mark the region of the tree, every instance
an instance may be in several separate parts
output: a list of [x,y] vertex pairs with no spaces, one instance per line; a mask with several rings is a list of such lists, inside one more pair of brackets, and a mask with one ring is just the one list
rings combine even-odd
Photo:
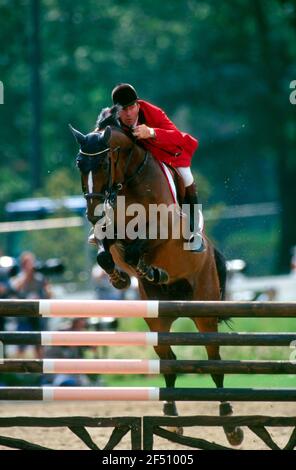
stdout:
[[[279,196],[281,205],[281,232],[279,240],[279,250],[278,267],[279,271],[289,271],[292,248],[296,243],[295,205],[296,201],[296,162],[295,158],[296,142],[296,130],[295,111],[289,101],[289,84],[292,79],[293,68],[296,58],[296,11],[294,2],[280,0],[268,5],[261,0],[252,0],[253,12],[257,28],[257,36],[260,49],[260,59],[257,64],[258,74],[265,86],[264,94],[261,98],[260,103],[265,109],[266,128],[265,143],[267,150],[276,160]],[[296,70],[294,65],[294,74]]]
[[[73,0],[43,0],[40,4],[40,38],[43,53],[40,68],[43,93],[42,100],[43,118],[41,131],[42,139],[42,193],[46,195],[48,177],[60,170],[67,170],[76,179],[75,159],[76,145],[68,129],[69,122],[84,132],[92,129],[100,109],[111,104],[110,91],[115,84],[123,81],[133,83],[141,96],[164,108],[181,129],[188,131],[199,138],[200,146],[193,160],[194,170],[206,177],[212,189],[209,197],[202,197],[202,201],[207,207],[217,203],[236,204],[279,200],[282,209],[280,219],[278,271],[283,272],[289,268],[290,247],[296,243],[294,218],[295,184],[295,107],[289,103],[289,83],[296,78],[295,0],[238,0],[233,3],[210,0],[173,0],[169,2],[125,0],[87,0],[80,2]],[[0,40],[3,45],[0,58],[0,78],[5,88],[5,104],[0,106],[0,136],[1,142],[0,181],[1,185],[0,206],[3,210],[6,201],[32,195],[29,136],[32,121],[30,100],[29,41],[30,0],[0,0],[1,18]],[[232,244],[234,226],[228,222],[226,236],[216,235],[225,246]],[[239,229],[245,233],[254,230],[253,224],[243,220]],[[276,224],[265,236],[273,243]],[[264,222],[257,219],[257,233],[265,230]],[[258,265],[263,264],[258,251]],[[80,193],[79,184],[75,192]]]

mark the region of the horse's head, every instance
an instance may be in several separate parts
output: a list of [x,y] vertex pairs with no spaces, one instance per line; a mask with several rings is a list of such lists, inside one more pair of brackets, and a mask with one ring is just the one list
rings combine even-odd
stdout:
[[[77,165],[81,173],[82,190],[87,201],[87,216],[90,222],[95,225],[103,216],[106,208],[115,207],[117,202],[117,195],[121,191],[142,171],[147,159],[142,157],[144,151],[137,146],[130,131],[122,129],[118,118],[118,114],[120,109],[117,105],[110,108],[103,109],[98,118],[96,125],[95,131],[85,135],[70,126],[72,132],[80,148],[77,158]],[[104,209],[101,209],[103,204]]]
[[111,134],[111,128],[109,127],[100,132],[92,132],[85,135],[70,126],[71,131],[80,147],[76,161],[81,174],[82,190],[87,201],[87,216],[91,223],[95,224],[99,218],[95,213],[95,209],[98,204],[105,202],[105,191],[108,186],[111,173],[110,168],[110,161],[109,157]]

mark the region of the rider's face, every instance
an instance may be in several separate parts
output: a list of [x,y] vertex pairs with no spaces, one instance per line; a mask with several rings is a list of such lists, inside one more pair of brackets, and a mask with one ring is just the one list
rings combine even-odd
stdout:
[[136,101],[135,103],[122,109],[119,116],[123,124],[124,124],[130,127],[134,126],[137,123],[139,111],[139,105]]

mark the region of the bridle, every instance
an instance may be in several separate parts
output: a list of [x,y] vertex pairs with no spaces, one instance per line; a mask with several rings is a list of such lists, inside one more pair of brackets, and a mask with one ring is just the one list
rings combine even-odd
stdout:
[[[96,199],[107,203],[114,208],[118,194],[121,190],[129,184],[142,172],[147,162],[148,158],[148,154],[147,150],[142,161],[136,169],[131,175],[127,176],[127,172],[132,159],[133,154],[135,146],[134,144],[129,153],[125,164],[124,173],[124,178],[122,182],[112,182],[112,174],[110,162],[112,158],[109,158],[108,181],[107,187],[104,192],[84,192],[84,197],[87,201],[91,199]],[[117,151],[117,156],[114,163],[114,168],[116,168],[118,163],[121,149],[120,146],[113,149],[109,147],[102,151],[90,154],[80,150],[79,154],[87,156],[96,156],[103,155],[104,153],[111,154]]]
[[99,156],[97,155],[103,154],[110,150],[110,148],[106,148],[108,149],[105,149],[99,152],[93,153],[88,153],[84,152],[81,150],[80,149],[79,154],[87,156]]

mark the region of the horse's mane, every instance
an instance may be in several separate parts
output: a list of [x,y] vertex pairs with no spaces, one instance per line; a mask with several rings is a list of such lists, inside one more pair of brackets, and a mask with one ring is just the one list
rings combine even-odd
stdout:
[[102,130],[109,126],[113,128],[117,129],[122,133],[128,137],[135,143],[135,138],[132,133],[131,129],[125,128],[122,127],[119,118],[119,114],[122,109],[121,105],[113,105],[111,108],[107,107],[102,109],[100,113],[97,118],[95,130]]
[[104,129],[108,126],[116,127],[117,128],[121,128],[120,122],[119,119],[119,115],[121,108],[121,106],[117,105],[115,105],[110,108],[109,107],[103,108],[98,116],[96,123],[96,129],[100,129],[100,130]]

